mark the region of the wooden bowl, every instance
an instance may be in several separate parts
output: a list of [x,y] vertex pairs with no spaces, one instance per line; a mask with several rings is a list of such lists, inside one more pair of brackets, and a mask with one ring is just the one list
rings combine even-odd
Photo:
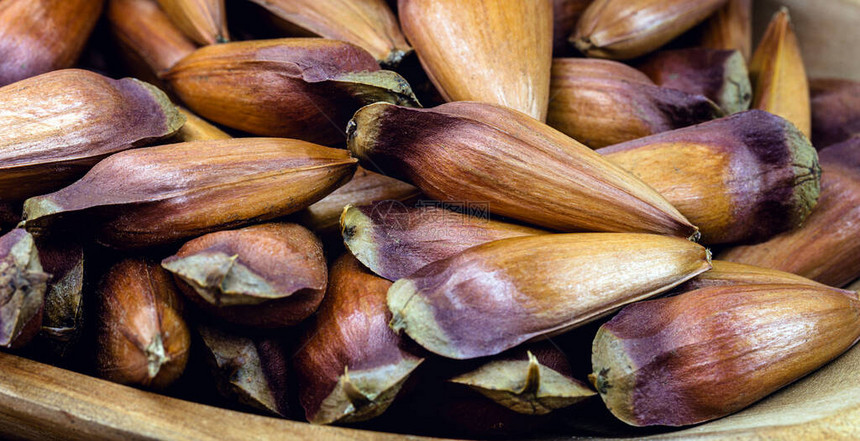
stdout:
[[[242,413],[179,400],[119,385],[0,352],[0,433],[6,439],[49,440],[216,440],[220,441],[241,440],[382,441],[426,440],[430,438],[381,433],[334,427],[313,426],[309,424]],[[665,440],[853,440],[860,439],[860,345],[820,370],[745,410],[725,418],[676,432],[636,439]],[[756,3],[756,28],[759,35],[773,12],[782,4],[789,6],[802,47],[810,77],[839,77],[860,80],[860,0],[761,0]]]
[[[265,441],[269,440],[348,441],[418,441],[430,438],[373,432],[303,423],[242,413],[184,401],[119,385],[0,352],[0,434],[6,439],[91,441],[96,440],[160,440]],[[860,439],[860,345],[813,374],[745,410],[722,419],[676,432],[636,439],[661,440],[771,440],[828,441]]]

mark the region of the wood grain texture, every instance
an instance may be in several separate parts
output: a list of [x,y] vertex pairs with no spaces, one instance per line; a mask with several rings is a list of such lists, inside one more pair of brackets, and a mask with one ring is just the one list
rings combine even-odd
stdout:
[[111,383],[7,354],[0,354],[0,434],[9,439],[87,441],[104,440],[187,440],[210,441],[280,440],[315,441],[323,439],[333,441],[400,441],[417,438],[353,430],[313,426],[308,424],[229,411],[170,398]]
[[[113,441],[156,440],[242,441],[250,439],[262,441],[287,439],[300,441],[431,441],[431,438],[371,432],[309,424],[230,411],[170,398],[108,382],[0,352],[0,435],[11,440]],[[784,440],[823,441],[856,440],[860,435],[860,379],[855,375],[860,366],[860,346],[855,348],[815,373],[744,411],[710,423],[676,432],[640,438],[655,441],[702,441],[724,439],[739,441]],[[569,440],[586,438],[564,437]]]

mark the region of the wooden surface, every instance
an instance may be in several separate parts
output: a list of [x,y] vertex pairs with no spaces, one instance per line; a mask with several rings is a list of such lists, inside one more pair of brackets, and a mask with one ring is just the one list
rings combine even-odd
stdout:
[[88,441],[105,440],[128,441],[139,440],[264,441],[273,440],[342,441],[404,441],[414,438],[331,427],[319,426],[225,410],[166,397],[111,383],[0,352],[0,435],[4,439],[14,439]]
[[[385,434],[334,427],[320,426],[235,412],[178,400],[111,383],[0,352],[0,434],[5,439],[60,440],[205,440],[229,440],[387,441],[428,440],[420,437]],[[646,438],[653,440],[770,440],[827,441],[860,439],[860,345],[809,377],[748,409],[726,418],[677,432]]]

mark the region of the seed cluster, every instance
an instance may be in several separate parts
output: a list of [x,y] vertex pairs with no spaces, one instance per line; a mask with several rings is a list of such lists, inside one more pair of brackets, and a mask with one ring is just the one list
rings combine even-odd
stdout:
[[66,0],[0,0],[0,194],[0,346],[24,355],[136,387],[285,418],[398,432],[460,437],[579,435],[578,426],[611,433],[620,426],[681,426],[701,423],[737,412],[831,361],[860,341],[860,240],[860,83],[844,79],[808,79],[787,8],[775,13],[760,43],[752,45],[750,0]]

